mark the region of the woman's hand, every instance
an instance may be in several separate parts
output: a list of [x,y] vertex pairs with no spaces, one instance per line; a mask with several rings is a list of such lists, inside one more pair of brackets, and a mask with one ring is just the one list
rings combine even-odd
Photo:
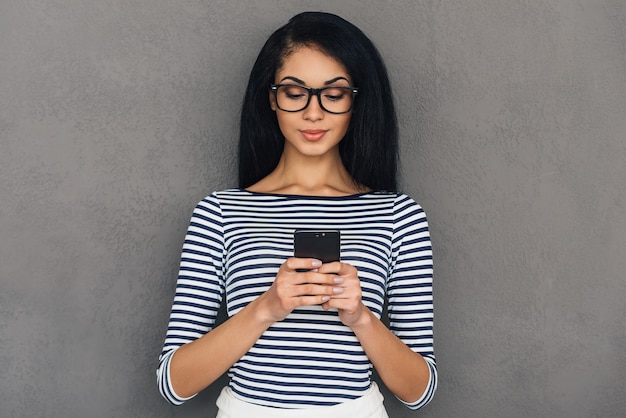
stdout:
[[343,280],[338,280],[334,272],[323,273],[319,271],[323,264],[319,260],[308,258],[297,258],[293,257],[288,259],[282,264],[272,285],[264,294],[259,297],[263,311],[271,322],[276,322],[282,320],[297,307],[304,306],[320,305],[330,301],[333,295],[344,293]]
[[368,309],[362,302],[362,294],[360,282],[357,269],[353,266],[349,264],[338,262],[333,262],[321,266],[318,270],[319,273],[334,275],[333,281],[340,291],[336,290],[327,302],[323,303],[322,307],[326,310],[333,308],[338,309],[339,317],[343,324],[349,327],[357,325],[359,321],[368,318]]

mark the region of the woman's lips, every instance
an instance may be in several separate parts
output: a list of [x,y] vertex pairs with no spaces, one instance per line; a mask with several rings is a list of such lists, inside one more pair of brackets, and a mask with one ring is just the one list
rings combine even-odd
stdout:
[[325,134],[328,130],[301,130],[300,132],[307,141],[312,141],[312,142],[320,140]]

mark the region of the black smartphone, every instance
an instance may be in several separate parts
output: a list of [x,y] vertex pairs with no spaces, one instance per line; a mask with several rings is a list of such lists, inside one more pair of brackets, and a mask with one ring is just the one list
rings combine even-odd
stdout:
[[340,231],[336,230],[296,230],[294,233],[294,256],[300,258],[315,258],[320,260],[324,263],[327,263],[340,260]]

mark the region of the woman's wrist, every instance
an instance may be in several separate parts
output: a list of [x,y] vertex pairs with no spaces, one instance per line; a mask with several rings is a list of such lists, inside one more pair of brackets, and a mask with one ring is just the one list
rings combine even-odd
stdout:
[[266,328],[268,328],[273,324],[278,321],[273,314],[267,298],[267,294],[265,292],[247,306],[252,310],[253,318]]
[[366,305],[361,302],[360,314],[358,318],[348,326],[353,330],[353,332],[357,333],[370,327],[376,318],[375,318],[370,310]]

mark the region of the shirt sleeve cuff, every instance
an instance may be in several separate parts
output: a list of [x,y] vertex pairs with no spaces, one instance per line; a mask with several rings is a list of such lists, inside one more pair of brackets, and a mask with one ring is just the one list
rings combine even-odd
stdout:
[[422,395],[417,401],[413,402],[406,402],[398,398],[401,402],[405,404],[408,408],[412,410],[416,410],[421,408],[429,403],[432,399],[437,388],[438,376],[436,367],[432,360],[428,357],[424,357],[429,369],[429,380],[426,389]]
[[180,405],[196,396],[198,394],[195,394],[189,397],[181,397],[175,392],[171,383],[170,369],[170,365],[174,350],[166,355],[157,371],[157,376],[159,389],[164,398],[173,405]]

